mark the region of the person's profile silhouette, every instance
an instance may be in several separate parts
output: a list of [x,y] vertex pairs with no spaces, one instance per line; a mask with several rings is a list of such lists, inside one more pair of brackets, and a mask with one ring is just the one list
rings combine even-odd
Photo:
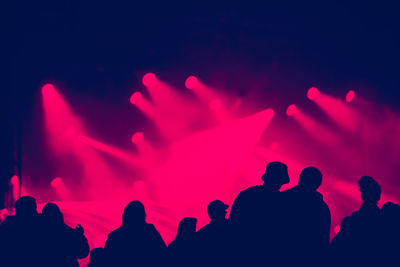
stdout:
[[348,266],[356,265],[363,266],[378,265],[382,263],[382,256],[384,247],[382,244],[384,235],[381,211],[377,204],[381,197],[381,187],[371,176],[362,176],[359,181],[360,195],[363,202],[359,210],[355,212],[350,216],[343,219],[339,232],[332,241],[331,247],[331,251],[335,256],[337,260],[337,264],[344,264]]
[[328,205],[324,202],[322,194],[317,191],[321,185],[323,176],[321,172],[315,167],[307,167],[302,170],[299,178],[298,185],[282,193],[282,209],[280,212],[284,229],[282,236],[281,247],[285,246],[294,248],[291,257],[288,257],[284,260],[290,265],[297,264],[301,265],[314,266],[320,265],[326,256],[329,248],[331,217]]

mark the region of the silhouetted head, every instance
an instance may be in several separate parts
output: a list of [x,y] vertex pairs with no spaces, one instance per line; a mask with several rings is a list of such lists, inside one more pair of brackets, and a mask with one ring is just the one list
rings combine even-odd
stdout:
[[104,249],[101,247],[97,247],[99,248],[95,248],[90,251],[90,262],[88,266],[88,267],[95,266],[103,266],[104,262]]
[[43,217],[49,222],[55,224],[63,224],[64,222],[63,214],[62,213],[57,205],[53,203],[48,203],[43,207],[42,212]]
[[196,232],[197,223],[197,219],[195,218],[189,217],[185,217],[180,221],[177,232],[176,239],[182,239],[189,238],[193,237]]
[[210,202],[208,206],[207,207],[208,214],[210,219],[213,221],[220,221],[225,219],[229,205],[224,204],[222,201],[218,200],[213,200],[215,201]]
[[265,173],[262,177],[263,182],[264,180],[264,185],[266,185],[275,189],[279,190],[282,186],[282,185],[286,184],[290,182],[290,178],[289,178],[287,165],[283,163],[279,162],[272,162],[268,164],[267,164]]
[[361,195],[361,199],[362,199],[364,203],[371,204],[375,204],[380,200],[381,194],[381,188],[380,186],[372,177],[368,176],[364,176],[360,178],[359,183]]
[[391,219],[395,222],[397,223],[400,218],[400,205],[396,204],[392,202],[386,202],[382,207],[382,212],[383,216],[389,219]]
[[37,204],[35,198],[34,198],[30,196],[23,196],[16,201],[15,206],[15,215],[18,217],[31,217],[37,215]]
[[136,200],[132,201],[125,207],[124,212],[122,217],[124,226],[145,224],[146,215],[144,206],[140,201]]
[[322,174],[317,168],[313,167],[308,167],[303,169],[300,175],[298,185],[302,188],[307,190],[316,191],[320,186],[322,182]]

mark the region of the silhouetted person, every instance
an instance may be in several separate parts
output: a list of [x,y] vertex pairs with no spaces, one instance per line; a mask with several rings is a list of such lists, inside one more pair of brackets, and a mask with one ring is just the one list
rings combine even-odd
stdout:
[[37,206],[36,201],[33,197],[27,196],[23,196],[15,202],[15,216],[8,216],[3,222],[0,228],[0,254],[1,266],[41,266],[45,265],[43,261],[46,253],[43,241],[44,228],[42,218],[37,212]]
[[87,267],[105,267],[107,266],[105,257],[104,252],[104,248],[98,247],[100,248],[95,248],[91,250],[90,255],[90,261]]
[[80,266],[77,259],[82,259],[88,256],[90,251],[87,239],[84,235],[84,229],[79,224],[75,229],[70,227],[64,223],[63,215],[58,206],[53,203],[48,203],[43,207],[42,212],[45,227],[46,227],[43,239],[45,241],[47,266],[74,267]]
[[268,263],[278,262],[277,253],[281,250],[277,246],[277,242],[282,231],[281,226],[281,218],[278,217],[278,213],[281,203],[281,194],[279,190],[282,186],[290,181],[286,164],[279,162],[272,162],[267,165],[265,173],[262,177],[264,185],[251,187],[241,192],[235,200],[232,206],[229,219],[232,225],[233,230],[237,240],[235,245],[234,256],[242,264]]
[[382,245],[384,246],[383,256],[384,262],[384,266],[393,266],[397,262],[399,262],[400,242],[400,205],[390,202],[386,202],[382,208],[382,214],[384,234],[384,241]]
[[181,220],[179,224],[177,234],[175,240],[170,243],[168,247],[168,251],[172,265],[177,266],[193,266],[196,259],[197,248],[196,247],[196,234],[197,218],[186,217]]
[[308,167],[303,169],[300,175],[298,185],[282,193],[284,206],[281,211],[286,231],[282,235],[282,246],[286,246],[291,248],[289,257],[284,257],[282,260],[292,265],[311,266],[323,265],[329,247],[330,235],[331,215],[328,205],[324,202],[323,197],[317,190],[320,186],[322,182],[322,174],[316,167]]
[[367,176],[363,176],[359,181],[361,196],[363,203],[358,211],[354,212],[352,216],[344,218],[341,224],[340,230],[332,242],[332,256],[338,260],[337,264],[346,265],[368,266],[379,265],[382,263],[382,237],[383,232],[382,225],[381,211],[376,203],[380,200],[381,194],[381,188],[377,182],[371,177]]
[[122,219],[122,226],[110,233],[106,242],[104,250],[108,261],[109,266],[155,266],[166,262],[166,246],[161,236],[154,226],[154,225],[146,223],[146,217],[144,205],[139,201],[132,201],[125,207]]
[[231,253],[231,234],[230,225],[226,217],[228,206],[219,200],[213,200],[207,207],[207,211],[210,219],[210,223],[201,228],[197,233],[198,243],[200,256],[198,257],[205,266],[226,266],[229,259],[227,256]]

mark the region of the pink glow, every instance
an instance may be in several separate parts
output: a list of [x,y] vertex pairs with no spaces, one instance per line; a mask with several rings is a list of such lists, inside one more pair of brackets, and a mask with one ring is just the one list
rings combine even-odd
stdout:
[[142,81],[142,83],[146,86],[152,86],[156,84],[157,80],[157,79],[154,73],[147,73],[143,76]]
[[360,125],[360,117],[351,106],[348,105],[343,101],[328,95],[324,94],[319,94],[319,96],[314,102],[331,118],[339,125],[350,132],[354,132]]
[[326,144],[327,145],[332,146],[338,143],[339,141],[339,137],[333,132],[317,122],[309,116],[301,111],[302,110],[297,109],[295,114],[292,117],[314,138],[322,143]]
[[142,94],[139,92],[135,92],[131,95],[130,99],[130,103],[135,105],[136,104],[140,103],[139,102],[142,98]]
[[216,111],[220,110],[222,108],[222,104],[223,105],[221,100],[217,98],[215,99],[213,99],[210,103],[209,105],[211,110]]
[[351,90],[347,93],[346,98],[346,102],[349,103],[353,101],[355,97],[355,92],[352,90]]
[[189,89],[193,89],[197,86],[199,82],[197,78],[198,77],[193,76],[189,76],[186,80],[185,83],[185,87]]
[[310,100],[314,100],[317,99],[317,98],[319,95],[320,94],[318,89],[316,87],[312,87],[308,90],[307,95],[307,96]]
[[63,186],[63,182],[61,178],[59,177],[54,178],[51,182],[51,186],[55,188],[62,186]]
[[19,180],[18,176],[14,175],[14,177],[13,175],[10,181],[12,185],[19,185]]
[[293,116],[296,112],[297,108],[294,104],[290,104],[292,105],[289,105],[286,111],[286,114],[289,116]]
[[143,164],[137,157],[121,149],[104,143],[83,135],[78,136],[79,141],[96,149],[100,151],[102,151],[120,159],[125,162],[139,166],[142,166]]
[[53,93],[55,89],[53,84],[49,83],[48,83],[44,85],[43,84],[41,91],[42,89],[42,94],[49,94]]
[[137,132],[133,134],[131,139],[132,143],[137,145],[143,142],[144,140],[144,134],[141,132]]

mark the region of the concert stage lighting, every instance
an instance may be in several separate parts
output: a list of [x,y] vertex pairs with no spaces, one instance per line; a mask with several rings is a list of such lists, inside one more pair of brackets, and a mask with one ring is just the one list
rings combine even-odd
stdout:
[[55,90],[54,86],[52,85],[54,84],[48,83],[44,85],[43,85],[41,89],[43,94],[48,94]]
[[347,93],[346,98],[346,102],[349,103],[353,101],[355,96],[355,92],[352,90],[351,90]]
[[307,93],[307,97],[311,100],[315,100],[317,98],[319,94],[319,90],[315,87],[311,87],[308,91]]
[[294,104],[290,104],[292,105],[289,105],[286,111],[286,114],[289,116],[293,116],[296,112],[297,108]]
[[135,92],[131,95],[130,100],[131,104],[137,104],[140,100],[142,98],[142,94],[139,92]]
[[209,105],[211,110],[216,111],[221,109],[222,107],[222,101],[220,99],[216,98],[212,100]]
[[53,188],[59,188],[63,186],[63,182],[61,178],[59,177],[57,177],[53,179],[50,184]]
[[18,185],[19,184],[19,180],[18,176],[14,175],[11,179],[10,181],[12,185]]
[[194,76],[190,76],[186,79],[185,83],[185,87],[189,89],[194,89],[198,83],[199,82],[197,78]]
[[147,73],[143,76],[142,81],[142,83],[146,86],[151,86],[155,84],[157,80],[157,79],[154,73]]
[[144,138],[144,134],[141,132],[135,132],[137,133],[133,134],[131,139],[132,143],[133,143],[137,145],[141,143],[142,141],[143,143]]

